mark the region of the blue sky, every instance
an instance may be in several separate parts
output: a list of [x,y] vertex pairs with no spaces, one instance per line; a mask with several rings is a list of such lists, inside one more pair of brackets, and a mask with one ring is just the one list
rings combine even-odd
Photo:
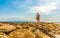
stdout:
[[48,22],[60,22],[60,0],[0,0],[0,21],[9,21],[14,20],[12,21],[21,20],[32,21],[36,21],[35,18],[36,13],[39,12],[41,16],[41,21]]

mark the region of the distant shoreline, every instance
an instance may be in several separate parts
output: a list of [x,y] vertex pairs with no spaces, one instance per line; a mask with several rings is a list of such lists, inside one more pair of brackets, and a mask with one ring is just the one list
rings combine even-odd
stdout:
[[[10,23],[8,22],[12,23],[16,22],[17,23],[26,23],[24,22],[28,23],[28,21],[0,21],[0,23]],[[60,24],[60,22],[43,22],[45,23],[49,23]],[[35,22],[29,22],[32,23],[37,23]]]

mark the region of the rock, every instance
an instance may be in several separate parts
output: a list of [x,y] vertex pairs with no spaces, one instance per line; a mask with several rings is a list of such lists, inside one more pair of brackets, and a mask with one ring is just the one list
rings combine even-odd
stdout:
[[3,32],[9,32],[16,29],[16,27],[12,25],[4,25],[0,26],[0,31]]
[[32,23],[29,23],[30,28],[31,27],[35,27],[36,25]]
[[35,33],[35,38],[52,38],[50,37],[41,31],[37,29],[37,31]]
[[22,29],[29,29],[29,26],[27,25],[22,25]]
[[35,36],[31,31],[24,29],[18,29],[14,31],[9,34],[10,37],[13,38],[35,38]]
[[9,38],[7,35],[2,32],[0,32],[0,38]]
[[22,29],[22,26],[20,25],[16,25],[17,30],[18,29]]

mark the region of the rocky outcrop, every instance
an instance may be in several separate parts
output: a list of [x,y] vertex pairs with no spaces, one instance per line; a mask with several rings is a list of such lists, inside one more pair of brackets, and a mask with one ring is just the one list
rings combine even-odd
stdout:
[[0,33],[0,38],[9,38],[5,33],[1,32]]
[[[4,37],[7,38],[55,38],[55,34],[56,35],[60,34],[60,24],[49,23],[45,23],[43,22],[38,25],[37,23],[29,23],[28,22],[19,24],[18,23],[16,24],[12,23],[14,24],[10,23],[12,24],[6,23],[0,23],[0,34],[1,38],[3,37],[4,38]],[[1,34],[2,34],[2,35],[1,36]]]
[[10,37],[13,38],[35,38],[35,35],[30,31],[26,29],[18,29],[14,31],[9,34]]
[[10,25],[4,24],[6,25],[1,25],[0,27],[0,31],[3,32],[9,32],[15,29],[16,29],[16,27],[12,25]]

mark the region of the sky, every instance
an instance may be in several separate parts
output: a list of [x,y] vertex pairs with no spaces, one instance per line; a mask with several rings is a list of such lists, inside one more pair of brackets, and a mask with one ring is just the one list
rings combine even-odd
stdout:
[[60,22],[60,0],[0,0],[0,21],[32,21],[30,22],[35,21],[36,21],[35,16],[36,18],[36,13],[39,12],[40,16],[40,21],[45,22]]

